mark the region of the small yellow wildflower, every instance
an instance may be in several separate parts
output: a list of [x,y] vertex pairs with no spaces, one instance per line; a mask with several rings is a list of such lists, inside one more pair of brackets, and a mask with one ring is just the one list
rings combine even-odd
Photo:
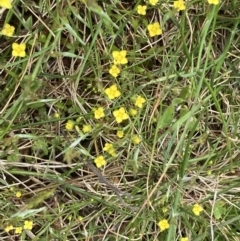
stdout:
[[114,85],[113,85],[110,87],[106,89],[105,88],[105,92],[109,99],[111,99],[111,100],[120,96],[121,94],[116,85],[115,83]]
[[57,119],[61,118],[60,117],[60,113],[56,112],[55,114],[54,112],[54,117]]
[[184,237],[180,238],[180,241],[188,241],[188,238],[187,237]]
[[129,117],[124,108],[125,107],[120,107],[119,110],[117,110],[113,111],[113,114],[117,122],[117,123],[121,123],[123,120],[127,120]]
[[0,33],[0,34],[10,37],[12,37],[15,29],[15,27],[8,24],[5,24],[3,27],[3,28]]
[[15,230],[15,234],[21,234],[22,233],[22,229],[24,228],[20,227],[16,227]]
[[158,3],[158,0],[149,0],[149,5],[150,3],[153,7],[154,6]]
[[160,227],[161,231],[163,231],[169,228],[170,226],[168,222],[168,220],[164,219],[158,222],[158,226]]
[[109,70],[109,72],[112,76],[116,78],[120,73],[120,70],[115,64],[113,65],[112,66]]
[[20,198],[22,195],[23,194],[19,191],[17,191],[15,195],[17,198]]
[[146,5],[138,5],[137,8],[137,13],[140,15],[146,15],[146,11],[147,7]]
[[103,107],[98,107],[100,108],[97,108],[94,112],[95,119],[99,119],[105,116],[104,109]]
[[19,44],[15,43],[13,43],[12,46],[12,56],[15,57],[25,57],[26,55],[25,48],[26,50],[26,44],[24,43]]
[[200,204],[196,204],[194,205],[192,210],[195,215],[197,216],[201,215],[200,214],[203,210],[202,206],[198,205]]
[[117,135],[118,138],[123,138],[124,134],[124,131],[120,130],[118,130],[116,135]]
[[209,5],[210,4],[217,5],[221,2],[218,0],[208,0]]
[[185,2],[182,0],[177,0],[179,1],[174,1],[174,8],[178,11],[185,10],[186,9]]
[[7,226],[6,226],[5,230],[4,228],[5,232],[9,232],[14,229],[13,225],[9,225]]
[[78,221],[81,221],[79,222],[83,221],[83,217],[82,216],[78,216]]
[[91,125],[83,125],[82,131],[84,132],[82,133],[87,133],[91,132],[92,128]]
[[97,159],[96,157],[94,161],[97,167],[100,168],[101,168],[101,167],[106,165],[106,161],[102,155],[98,156]]
[[11,9],[12,8],[11,1],[9,0],[0,0],[0,7],[7,8],[7,9]]
[[103,149],[103,150],[107,152],[112,148],[113,148],[113,145],[110,143],[105,143],[105,145]]
[[137,114],[137,110],[132,108],[129,110],[129,114],[132,116],[136,116]]
[[33,227],[33,221],[29,220],[31,221],[26,220],[25,222],[24,220],[24,229],[31,230]]
[[114,156],[112,157],[116,156],[115,150],[112,144],[110,143],[106,143],[103,149],[103,150],[107,152],[112,156]]
[[154,37],[155,36],[160,35],[162,34],[162,30],[159,23],[158,22],[154,22],[156,23],[150,24],[148,25],[147,28],[149,32],[150,37]]
[[142,108],[143,107],[143,103],[147,102],[146,101],[145,98],[141,97],[142,96],[137,96],[136,100],[135,101],[135,106],[140,107],[138,108]]
[[123,51],[114,51],[113,50],[112,55],[114,59],[114,63],[115,65],[120,64],[127,64],[128,62],[127,58],[126,57],[127,51],[125,50],[121,50]]
[[132,142],[136,145],[137,145],[141,142],[141,138],[137,135],[134,135],[132,138]]
[[66,124],[65,125],[66,130],[71,131],[72,131],[75,125],[75,122],[72,120],[68,120]]

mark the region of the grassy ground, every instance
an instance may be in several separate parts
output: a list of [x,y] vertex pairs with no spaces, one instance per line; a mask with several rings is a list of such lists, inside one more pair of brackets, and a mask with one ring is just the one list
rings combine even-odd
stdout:
[[[204,0],[187,0],[185,11],[177,11],[173,6],[173,1],[161,1],[153,7],[149,2],[109,0],[95,2],[91,0],[84,2],[72,0],[34,1],[17,0],[12,2],[12,9],[0,9],[0,27],[7,23],[16,28],[12,37],[0,36],[0,189],[0,240],[70,240],[160,240],[205,241],[240,240],[240,200],[239,196],[240,134],[240,17],[239,12],[240,4],[239,0],[223,0],[216,6]],[[117,64],[120,72],[116,78],[109,73],[114,61],[112,52],[126,50],[127,64]],[[12,57],[12,43],[26,43],[26,57]],[[147,25],[157,22],[161,25],[162,34],[151,37]],[[118,97],[111,100],[105,90],[115,84],[121,93],[115,93]],[[138,15],[137,8],[138,4],[147,5],[146,15]],[[96,112],[102,106],[105,113],[103,117]],[[116,112],[122,107],[125,112],[122,116]],[[108,150],[104,148],[106,143],[112,144]],[[122,138],[117,137],[121,131],[125,132]],[[95,159],[103,156],[102,164]]]

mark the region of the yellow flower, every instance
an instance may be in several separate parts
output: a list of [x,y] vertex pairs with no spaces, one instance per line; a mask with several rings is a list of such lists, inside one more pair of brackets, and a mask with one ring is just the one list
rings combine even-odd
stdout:
[[156,23],[150,24],[148,25],[147,28],[149,32],[150,37],[154,37],[155,36],[160,35],[162,34],[162,30],[159,23],[158,22],[154,22]]
[[149,3],[153,6],[155,6],[158,2],[158,0],[149,0]]
[[182,241],[188,241],[188,238],[187,237],[183,237],[179,240]]
[[15,234],[21,234],[22,233],[22,229],[24,228],[20,227],[16,227],[15,230]]
[[134,135],[132,138],[132,142],[137,145],[141,142],[141,138],[137,135]]
[[26,229],[31,230],[33,227],[33,221],[29,221],[28,220],[24,221],[24,229]]
[[13,225],[9,225],[4,229],[6,233],[7,232],[11,232],[9,231],[13,230]]
[[83,221],[83,217],[82,216],[78,216],[78,221],[82,222]]
[[182,0],[177,0],[179,1],[174,1],[174,8],[178,11],[185,10],[186,9],[185,2]]
[[91,132],[92,128],[91,125],[83,125],[82,131],[84,132],[82,133],[87,133]]
[[120,123],[124,120],[128,119],[129,117],[124,108],[125,107],[120,107],[119,110],[117,110],[113,111],[113,114],[118,124],[119,123]]
[[26,50],[26,44],[24,43],[19,44],[15,43],[13,43],[12,46],[12,56],[15,57],[25,57],[26,55],[25,48]]
[[11,9],[12,8],[11,1],[9,0],[0,0],[0,7],[7,8],[7,9]]
[[208,0],[209,5],[210,4],[217,5],[221,2],[218,0]]
[[111,156],[115,157],[116,155],[115,150],[112,144],[110,143],[106,143],[103,149],[104,151],[108,152]]
[[138,95],[135,101],[135,106],[136,106],[140,108],[144,107],[143,106],[143,103],[147,102],[146,101],[143,97],[139,96]]
[[15,195],[18,199],[19,198],[23,195],[22,194],[19,190],[18,193],[17,191]]
[[9,37],[12,37],[15,29],[15,27],[8,24],[5,24],[1,32],[0,33],[3,35],[5,35]]
[[136,116],[137,114],[137,110],[132,108],[129,110],[129,114],[132,116]]
[[97,159],[96,157],[94,161],[97,167],[100,168],[105,165],[106,165],[106,161],[102,155],[98,156]]
[[123,51],[114,51],[113,50],[112,55],[114,59],[114,65],[121,64],[127,64],[128,62],[127,58],[126,57],[127,51],[125,50],[121,50]]
[[140,15],[146,15],[146,11],[147,7],[146,5],[138,5],[137,8],[137,13]]
[[97,108],[94,112],[95,119],[99,119],[105,116],[104,109],[103,107],[98,107],[100,108]]
[[116,135],[117,135],[118,138],[123,138],[124,134],[124,131],[120,130],[118,130]]
[[119,74],[120,73],[120,69],[115,65],[111,65],[113,66],[109,69],[109,72],[112,76],[116,78]]
[[197,216],[201,215],[200,214],[203,210],[202,206],[198,205],[200,204],[196,204],[194,205],[192,210],[195,215]]
[[105,90],[105,92],[109,99],[111,99],[111,100],[120,96],[121,94],[116,85],[115,83],[114,85],[113,85]]
[[168,222],[168,220],[164,219],[158,222],[158,226],[160,227],[161,231],[163,231],[169,228],[170,226]]
[[54,115],[55,118],[58,119],[60,118],[60,113],[56,112]]
[[75,125],[75,122],[71,120],[68,120],[66,124],[65,125],[66,130],[71,131],[72,131]]

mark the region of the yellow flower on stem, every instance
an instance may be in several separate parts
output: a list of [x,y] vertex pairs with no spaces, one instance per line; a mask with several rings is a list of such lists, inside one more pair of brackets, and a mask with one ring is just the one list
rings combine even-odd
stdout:
[[182,0],[177,0],[179,1],[174,1],[174,8],[178,11],[185,10],[186,9],[185,2]]
[[119,110],[117,110],[113,111],[113,114],[118,124],[119,123],[120,123],[124,120],[128,119],[129,117],[124,108],[125,107],[120,107]]
[[120,73],[120,69],[115,65],[111,65],[113,66],[109,69],[109,72],[112,76],[116,78],[119,74]]
[[94,112],[95,119],[99,119],[105,116],[104,109],[103,107],[98,107],[100,108],[97,108]]
[[96,157],[94,161],[97,167],[100,168],[101,168],[101,167],[106,165],[106,161],[102,155],[98,156],[97,159]]
[[142,108],[143,107],[143,103],[147,102],[146,101],[146,99],[140,96],[137,96],[136,100],[135,101],[135,106],[140,107],[138,108]]
[[153,6],[155,6],[158,2],[158,0],[149,0],[149,4]]
[[25,48],[26,50],[26,44],[24,43],[19,44],[15,43],[13,43],[12,46],[12,56],[15,57],[25,57],[26,55]]
[[170,226],[168,222],[168,220],[164,219],[158,222],[158,226],[160,227],[161,231],[163,231],[169,228]]
[[29,220],[31,221],[26,220],[25,222],[24,220],[24,229],[31,230],[33,227],[33,221]]
[[137,13],[140,15],[146,15],[146,11],[147,7],[146,5],[138,5],[137,8]]
[[9,225],[7,226],[6,226],[5,230],[4,228],[5,232],[9,232],[14,229],[13,225]]
[[0,0],[0,7],[7,8],[7,9],[11,9],[12,8],[11,1],[9,0]]
[[127,64],[128,62],[127,58],[126,57],[127,51],[125,50],[121,50],[123,51],[114,51],[113,50],[112,55],[114,59],[114,65],[121,64]]
[[217,5],[221,2],[218,0],[208,0],[209,5],[210,4]]
[[120,130],[118,130],[116,134],[118,138],[123,138],[124,134],[124,131]]
[[15,234],[21,234],[22,233],[22,229],[24,228],[20,227],[16,227],[15,230]]
[[106,89],[105,88],[105,92],[109,99],[111,99],[111,100],[120,96],[121,94],[116,85],[115,83],[114,85],[113,85],[110,87]]
[[200,204],[196,204],[194,205],[192,210],[195,215],[197,216],[201,215],[200,214],[203,210],[202,206],[198,205]]
[[68,120],[66,124],[65,125],[66,130],[71,131],[72,131],[75,125],[75,122],[72,120]]
[[162,34],[162,30],[159,23],[158,22],[154,22],[156,23],[150,24],[148,25],[147,28],[149,32],[150,37],[152,37],[157,36]]
[[82,133],[87,133],[91,132],[92,128],[91,125],[83,125],[82,131],[84,132]]
[[3,28],[0,33],[3,35],[10,37],[12,37],[15,30],[15,27],[8,24],[5,24],[3,27]]
[[136,145],[137,145],[141,142],[141,138],[137,135],[134,135],[132,138],[132,142]]

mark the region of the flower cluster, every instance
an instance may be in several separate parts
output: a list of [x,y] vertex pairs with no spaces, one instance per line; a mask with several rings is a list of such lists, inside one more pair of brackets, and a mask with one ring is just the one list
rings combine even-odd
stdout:
[[128,59],[126,58],[127,52],[126,50],[121,50],[123,51],[114,51],[112,52],[113,62],[114,63],[109,70],[109,72],[112,76],[116,78],[120,73],[120,68],[117,66],[122,65],[123,65],[128,63]]
[[6,226],[4,230],[9,233],[11,231],[15,229],[15,234],[21,234],[24,228],[24,230],[32,230],[33,226],[33,221],[29,220],[25,220],[23,226],[24,227],[19,226],[14,228],[12,224],[11,226],[11,224]]

